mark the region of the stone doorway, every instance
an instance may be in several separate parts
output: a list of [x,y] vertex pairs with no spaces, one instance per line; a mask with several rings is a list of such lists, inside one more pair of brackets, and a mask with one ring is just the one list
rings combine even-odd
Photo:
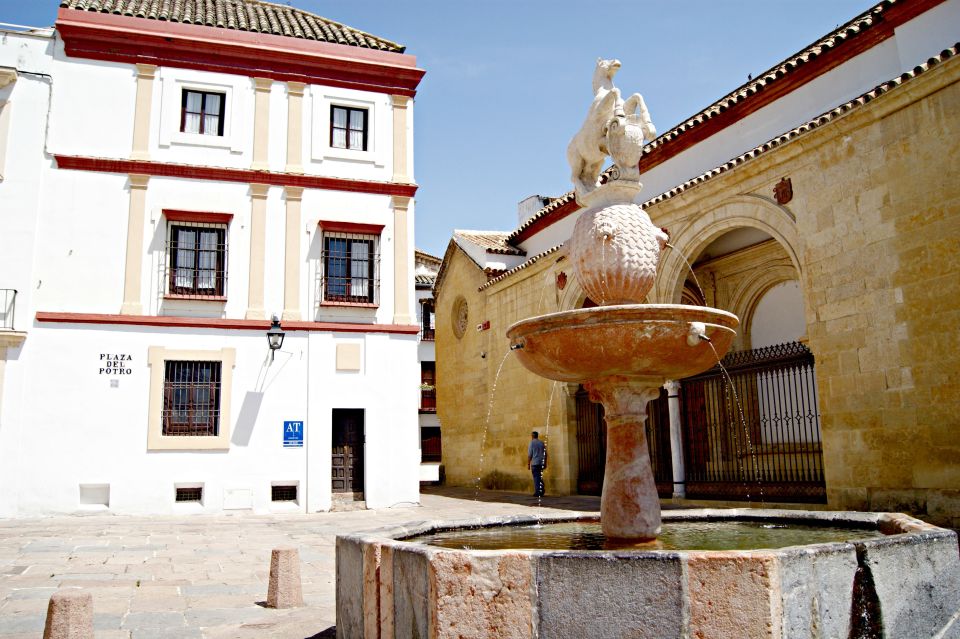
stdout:
[[333,409],[332,430],[332,453],[331,466],[332,492],[344,497],[351,493],[355,500],[362,500],[364,487],[364,409]]

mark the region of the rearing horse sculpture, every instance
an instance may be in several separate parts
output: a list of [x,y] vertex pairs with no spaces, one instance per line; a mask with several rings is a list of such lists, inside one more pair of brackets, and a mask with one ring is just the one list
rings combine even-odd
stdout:
[[645,141],[654,139],[656,132],[642,97],[639,93],[632,94],[624,103],[619,90],[613,84],[613,77],[622,65],[618,60],[606,60],[598,58],[593,77],[593,86],[594,96],[583,125],[568,145],[567,158],[571,168],[571,175],[577,200],[581,201],[582,197],[595,189],[605,160],[609,153],[606,137],[610,122],[618,115],[633,115],[639,110]]

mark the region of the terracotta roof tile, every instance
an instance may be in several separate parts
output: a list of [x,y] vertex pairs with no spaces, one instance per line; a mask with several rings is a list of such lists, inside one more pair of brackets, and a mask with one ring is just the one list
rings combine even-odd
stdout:
[[484,249],[487,253],[509,255],[524,256],[525,252],[517,247],[511,246],[508,242],[509,233],[505,232],[487,231],[470,231],[456,230],[454,235],[472,243]]
[[63,0],[59,3],[61,8],[117,14],[132,17],[207,26],[214,28],[231,29],[313,40],[392,52],[404,53],[404,46],[293,7],[253,0]]
[[437,277],[434,275],[417,274],[415,277],[415,284],[419,286],[427,286],[432,287]]
[[488,276],[492,276],[492,278],[477,290],[482,291],[496,283],[518,272],[523,270],[532,265],[541,259],[560,250],[562,245],[558,245],[544,251],[530,258],[516,267],[505,271],[501,271],[496,273],[488,272]]

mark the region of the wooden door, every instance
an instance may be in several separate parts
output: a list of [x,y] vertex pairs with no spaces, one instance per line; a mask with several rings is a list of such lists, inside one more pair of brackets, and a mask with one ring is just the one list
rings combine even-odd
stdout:
[[332,492],[337,493],[363,493],[364,411],[361,409],[333,409],[331,476],[332,480]]
[[579,494],[601,495],[605,466],[606,444],[606,426],[602,404],[590,402],[587,391],[581,386],[575,396],[577,413],[578,490]]

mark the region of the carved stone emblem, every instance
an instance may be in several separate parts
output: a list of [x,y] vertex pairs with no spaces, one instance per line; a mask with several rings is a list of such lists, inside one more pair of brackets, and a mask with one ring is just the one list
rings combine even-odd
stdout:
[[559,290],[564,290],[567,282],[567,277],[566,273],[561,271],[556,278],[556,285]]
[[458,339],[463,337],[466,331],[468,324],[468,305],[465,297],[459,296],[455,301],[453,306],[452,321],[454,334]]
[[780,182],[776,184],[773,190],[775,198],[778,204],[784,205],[791,201],[793,196],[792,185],[790,178],[782,178]]

